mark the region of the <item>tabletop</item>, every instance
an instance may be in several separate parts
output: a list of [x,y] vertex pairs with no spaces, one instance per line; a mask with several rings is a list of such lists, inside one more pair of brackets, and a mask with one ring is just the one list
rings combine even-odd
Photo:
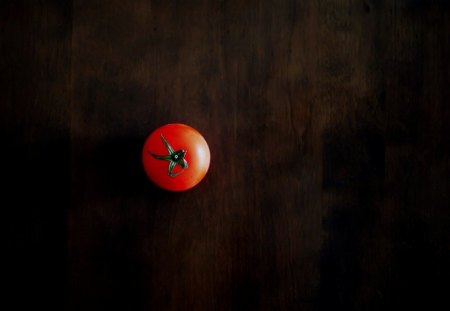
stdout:
[[[1,74],[0,111],[4,186],[2,226],[7,230],[5,278],[7,295],[18,311],[29,304],[52,310],[378,310],[415,307],[432,310],[435,305],[447,302],[450,257],[449,162],[449,37],[450,7],[446,1],[296,0],[226,1],[87,0],[45,1],[14,1],[0,5]],[[201,131],[211,150],[211,166],[204,180],[192,190],[175,194],[157,188],[147,178],[141,165],[141,151],[146,138],[155,128],[168,123],[185,123]]]

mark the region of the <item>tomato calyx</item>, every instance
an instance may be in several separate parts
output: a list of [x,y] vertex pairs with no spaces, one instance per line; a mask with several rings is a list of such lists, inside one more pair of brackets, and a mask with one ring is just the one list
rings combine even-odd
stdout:
[[[149,150],[148,153],[152,155],[155,159],[167,161],[169,162],[168,173],[169,177],[175,177],[184,172],[184,170],[188,168],[188,163],[185,158],[187,151],[182,149],[175,151],[163,135],[161,132],[161,139],[167,149],[169,153],[168,155],[158,155],[151,153]],[[182,170],[177,173],[172,172],[176,166],[176,165],[180,166]]]

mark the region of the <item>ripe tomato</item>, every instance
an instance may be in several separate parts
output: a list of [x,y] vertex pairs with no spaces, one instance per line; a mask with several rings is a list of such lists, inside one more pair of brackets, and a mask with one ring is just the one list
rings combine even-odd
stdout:
[[171,191],[182,191],[190,189],[199,183],[204,177],[208,170],[210,162],[210,152],[207,143],[203,137],[198,131],[191,127],[183,124],[167,124],[157,129],[149,135],[144,145],[142,153],[143,166],[147,175],[155,184],[164,189]]

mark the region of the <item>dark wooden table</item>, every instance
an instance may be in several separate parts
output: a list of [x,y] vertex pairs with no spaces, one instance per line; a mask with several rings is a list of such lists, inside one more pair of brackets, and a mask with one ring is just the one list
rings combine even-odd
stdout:
[[[0,109],[3,170],[2,227],[6,229],[4,285],[14,311],[30,305],[39,310],[373,310],[422,308],[430,311],[441,302],[448,306],[450,247],[449,174],[449,72],[450,4],[445,0],[353,1],[348,0],[292,1],[130,1],[5,1],[0,5],[1,75]],[[174,122],[188,123],[204,134],[213,156],[209,173],[199,187],[184,193],[167,193],[150,184],[141,167],[140,153],[145,138],[155,127]]]

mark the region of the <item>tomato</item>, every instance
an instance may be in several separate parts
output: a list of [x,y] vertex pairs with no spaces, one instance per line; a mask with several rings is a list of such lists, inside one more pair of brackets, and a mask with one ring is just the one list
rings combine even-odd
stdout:
[[210,153],[208,145],[204,138],[198,131],[191,127],[183,124],[167,124],[157,129],[150,134],[143,147],[142,156],[143,165],[146,173],[150,180],[154,182],[157,186],[170,191],[182,191],[187,190],[197,185],[204,177],[208,170],[210,162]]

